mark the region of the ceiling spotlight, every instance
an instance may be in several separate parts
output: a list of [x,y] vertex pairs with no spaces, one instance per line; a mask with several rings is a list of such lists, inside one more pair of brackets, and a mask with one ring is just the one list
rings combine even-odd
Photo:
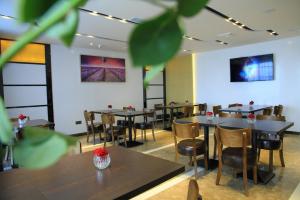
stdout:
[[184,49],[183,49],[184,52],[188,51]]
[[110,15],[109,15],[104,18],[111,20],[114,18]]
[[118,21],[122,22],[120,23],[127,23],[126,19],[123,19]]
[[8,16],[2,15],[0,16],[4,19],[8,19],[9,20],[14,18]]
[[89,38],[94,38],[94,36],[90,35],[86,36]]
[[83,36],[79,33],[76,33],[76,36]]
[[98,48],[101,48],[101,44],[98,44]]
[[94,16],[98,16],[98,12],[94,11],[90,12],[89,14]]
[[91,45],[89,46],[93,46],[93,43],[92,42],[88,43]]

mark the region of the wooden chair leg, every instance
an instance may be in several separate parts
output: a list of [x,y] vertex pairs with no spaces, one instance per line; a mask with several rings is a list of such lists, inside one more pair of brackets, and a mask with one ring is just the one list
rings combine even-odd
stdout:
[[243,183],[246,196],[248,196],[248,186],[247,171],[247,166],[243,165]]
[[143,130],[141,128],[141,140],[144,141],[144,139]]
[[197,169],[197,162],[195,154],[193,157],[194,165],[195,176],[195,180],[197,180],[198,176]]
[[156,141],[155,135],[154,132],[154,128],[153,126],[152,131],[153,140]]
[[221,159],[218,163],[218,169],[216,181],[216,185],[219,185],[220,180],[222,173],[222,161]]
[[146,129],[144,129],[143,132],[145,141],[147,141],[146,133]]
[[204,161],[205,169],[208,170],[208,159],[206,155],[206,152],[204,155]]
[[260,159],[260,157],[261,149],[258,149],[257,160],[258,163]]
[[95,146],[95,132],[93,132],[93,143]]
[[104,147],[106,147],[107,135],[106,131],[104,134],[105,134],[104,141]]
[[87,131],[87,144],[89,141],[89,131]]
[[285,165],[283,153],[283,139],[281,139],[281,147],[279,151],[279,154],[282,168],[283,167],[285,167]]
[[257,165],[258,164],[254,165],[253,170],[253,178],[254,184],[257,184]]
[[134,137],[134,141],[136,141],[136,128],[133,128]]

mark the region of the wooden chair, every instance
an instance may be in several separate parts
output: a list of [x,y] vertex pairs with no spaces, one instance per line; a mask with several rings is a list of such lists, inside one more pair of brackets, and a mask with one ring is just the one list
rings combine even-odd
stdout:
[[170,115],[164,112],[167,111],[163,108],[163,104],[154,104],[154,108],[156,117],[156,122],[162,122],[162,123],[163,126],[161,127],[165,127],[165,121],[169,121],[170,117]]
[[273,114],[276,116],[281,116],[283,111],[283,105],[276,105],[278,106],[274,106],[274,109]]
[[220,109],[222,109],[222,106],[220,105],[216,105],[218,106],[213,106],[213,110],[214,116],[218,116],[220,112]]
[[[223,165],[227,165],[235,169],[242,169],[243,173],[243,182],[245,193],[248,197],[248,189],[247,170],[253,167],[253,179],[255,184],[257,184],[257,158],[256,153],[251,147],[247,147],[251,145],[251,138],[252,134],[251,129],[234,129],[236,130],[225,129],[218,126],[216,130],[216,134],[218,146],[218,160],[219,158],[218,171],[216,181],[216,185],[219,185],[222,173],[222,169]],[[224,145],[227,148],[223,149]]]
[[75,145],[70,147],[68,151],[68,155],[77,155],[82,153],[82,145],[80,141],[78,140]]
[[[124,117],[124,119],[118,120],[117,121],[117,125],[119,126],[128,127],[128,122],[127,117]],[[123,111],[127,112],[128,111],[128,107],[125,107],[124,105],[123,110]],[[133,124],[135,119],[133,116]],[[135,108],[132,108],[133,111],[135,111]]]
[[189,182],[188,192],[187,196],[187,200],[202,200],[202,198],[199,192],[199,188],[196,180],[192,179]]
[[[270,150],[269,151],[269,170],[272,171],[273,169],[273,151],[275,150],[279,150],[279,155],[282,167],[285,167],[285,165],[283,153],[283,139],[284,135],[282,134],[277,137],[271,134],[270,135],[267,133],[263,133],[265,134],[261,134],[258,138],[257,146],[258,148],[258,160],[259,162],[260,154],[260,149]],[[282,121],[286,121],[286,120],[285,116],[277,116],[261,115],[257,115],[256,118],[258,120],[265,120]]]
[[230,113],[220,112],[219,115],[219,117],[234,118],[241,118],[244,116],[240,113],[232,113],[234,114]]
[[[175,150],[176,154],[175,159],[178,160],[178,158],[179,154],[190,157],[190,160],[194,162],[195,177],[197,180],[197,162],[196,158],[199,154],[200,155],[204,154],[205,166],[206,169],[208,169],[208,165],[206,156],[205,151],[206,153],[206,148],[204,140],[198,139],[195,138],[199,136],[199,124],[197,123],[176,123],[174,120],[172,127],[173,137],[174,135]],[[182,139],[179,143],[177,140],[177,138]]]
[[155,110],[150,110],[144,117],[144,122],[135,123],[134,126],[134,140],[136,140],[136,129],[141,129],[141,137],[143,141],[146,141],[146,130],[148,129],[152,129],[152,132],[153,140],[156,141],[155,137],[154,132],[156,125],[156,115]]
[[96,123],[94,122],[95,118],[95,117],[94,113],[90,112],[89,113],[86,109],[84,112],[84,116],[86,124],[87,132],[87,142],[89,142],[89,135],[92,134],[93,134],[93,144],[95,144],[95,135],[97,131],[99,133],[99,137],[101,141],[101,135],[102,127],[103,127],[101,123]]
[[207,111],[207,104],[205,103],[201,104],[199,104],[197,105],[198,109],[198,112],[193,115],[198,116],[200,115],[205,116]]
[[274,109],[270,108],[266,108],[264,109],[263,110],[263,115],[272,115],[272,110]]
[[230,104],[228,105],[229,109],[231,107],[236,107],[243,106],[243,104],[237,103],[232,103],[234,104]]
[[109,113],[110,114],[102,114],[101,117],[104,129],[105,136],[104,143],[104,148],[106,145],[106,143],[108,139],[108,135],[110,135],[112,139],[113,145],[115,145],[115,137],[117,137],[118,145],[119,143],[119,138],[122,137],[124,141],[126,147],[127,147],[126,134],[126,127],[118,125],[119,126],[114,126],[115,122],[115,117],[113,114]]
[[[240,113],[235,113],[233,114],[229,113],[219,112],[219,117],[230,118],[242,118],[242,114]],[[216,135],[215,137],[214,150],[213,157],[215,160],[216,156],[217,147],[216,143],[217,145],[216,139]]]
[[183,117],[192,117],[193,115],[194,110],[194,106],[192,105],[187,105],[189,106],[184,106],[183,109]]

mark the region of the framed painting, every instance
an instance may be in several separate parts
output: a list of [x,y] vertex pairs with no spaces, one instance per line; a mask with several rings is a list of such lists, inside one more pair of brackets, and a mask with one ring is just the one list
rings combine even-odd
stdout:
[[84,82],[125,82],[125,59],[123,58],[115,58],[98,56],[82,55],[81,56],[81,81]]

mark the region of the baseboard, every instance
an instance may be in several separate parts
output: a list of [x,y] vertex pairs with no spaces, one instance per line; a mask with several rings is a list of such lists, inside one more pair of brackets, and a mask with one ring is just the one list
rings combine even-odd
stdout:
[[294,131],[285,131],[285,134],[298,135],[300,135],[300,132]]
[[88,133],[84,132],[79,133],[71,134],[71,136],[77,137],[86,135]]

